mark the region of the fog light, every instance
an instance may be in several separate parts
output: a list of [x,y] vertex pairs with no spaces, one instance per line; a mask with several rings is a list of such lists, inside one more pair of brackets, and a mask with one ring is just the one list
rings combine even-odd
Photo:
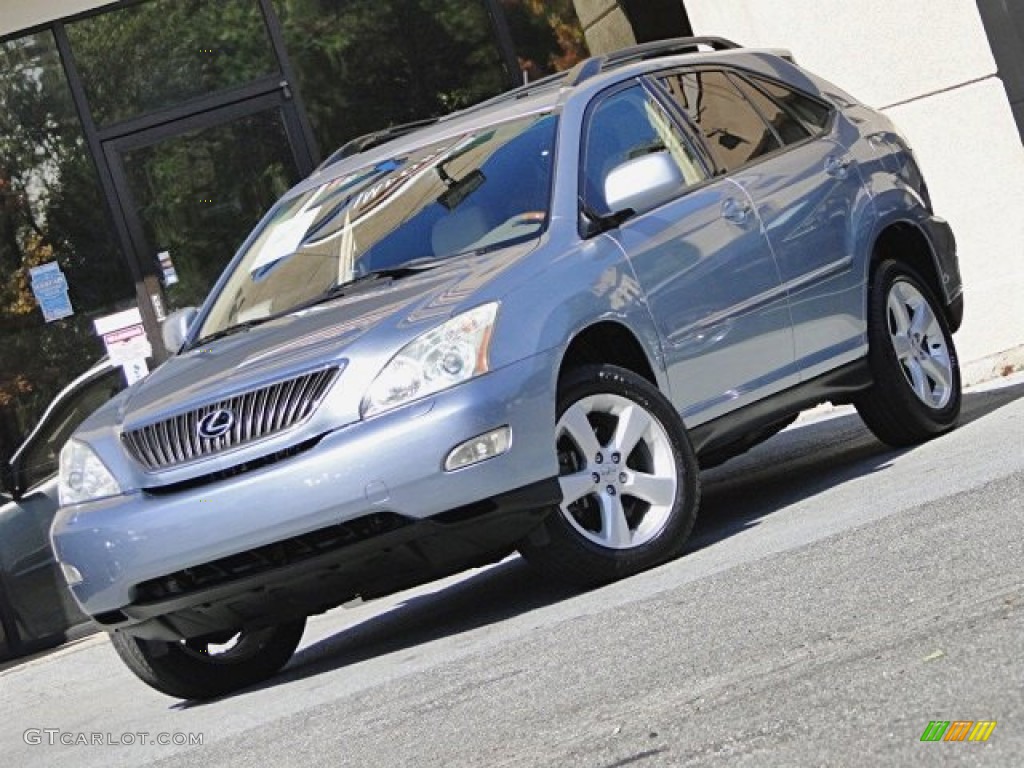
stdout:
[[73,586],[82,583],[83,577],[81,573],[72,565],[61,562],[60,565],[64,578],[69,586]]
[[446,460],[444,465],[445,471],[451,471],[471,465],[501,455],[509,450],[511,443],[511,432],[510,427],[504,426],[473,438],[459,445],[451,451]]

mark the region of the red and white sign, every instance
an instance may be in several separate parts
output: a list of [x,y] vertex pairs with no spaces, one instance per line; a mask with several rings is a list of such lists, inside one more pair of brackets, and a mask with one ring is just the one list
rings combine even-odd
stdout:
[[147,358],[153,356],[152,347],[146,334],[138,307],[94,320],[94,326],[98,335],[102,337],[109,357],[112,363],[122,366],[129,385],[148,374]]

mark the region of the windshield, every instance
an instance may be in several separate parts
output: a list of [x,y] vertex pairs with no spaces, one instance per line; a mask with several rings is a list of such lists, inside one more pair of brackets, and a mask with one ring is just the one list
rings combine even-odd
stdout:
[[493,248],[537,237],[548,223],[556,118],[548,113],[481,128],[357,170],[280,203],[241,258],[215,302],[199,334],[199,339],[288,312],[363,276],[418,263]]

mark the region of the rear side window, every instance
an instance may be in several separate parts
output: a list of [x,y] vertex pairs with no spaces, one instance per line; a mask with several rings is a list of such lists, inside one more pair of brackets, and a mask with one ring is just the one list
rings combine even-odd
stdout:
[[780,140],[750,103],[722,71],[695,71],[669,75],[660,80],[671,96],[706,140],[710,152],[718,168],[725,171],[732,171],[758,158],[781,148]]
[[804,94],[773,81],[753,75],[744,75],[748,79],[796,118],[800,120],[811,133],[816,135],[824,131],[828,126],[831,116],[831,109],[826,105]]
[[762,116],[770,125],[783,144],[788,146],[802,141],[810,137],[811,133],[806,126],[791,113],[783,108],[764,93],[738,77],[731,77],[737,86]]

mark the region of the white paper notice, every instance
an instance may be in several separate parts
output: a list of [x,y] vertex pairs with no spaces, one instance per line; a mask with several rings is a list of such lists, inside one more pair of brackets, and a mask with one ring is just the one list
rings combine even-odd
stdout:
[[309,210],[300,212],[290,219],[274,225],[272,231],[260,250],[254,261],[249,267],[250,275],[273,263],[294,253],[298,248],[320,210],[318,206]]
[[149,372],[148,366],[144,358],[140,358],[125,362],[122,365],[127,385],[130,386],[145,377]]

